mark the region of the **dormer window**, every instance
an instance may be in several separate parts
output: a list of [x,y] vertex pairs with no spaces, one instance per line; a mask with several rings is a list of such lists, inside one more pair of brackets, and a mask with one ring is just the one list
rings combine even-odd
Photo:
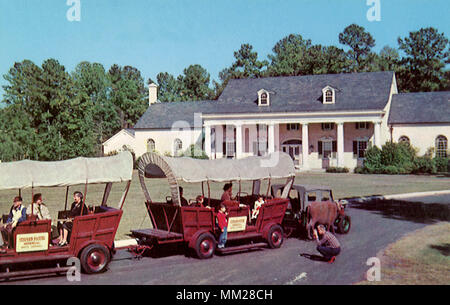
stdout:
[[329,86],[326,87],[322,89],[323,97],[323,104],[334,104],[335,102],[335,89]]
[[269,106],[270,104],[270,99],[269,92],[263,89],[262,88],[259,92],[258,90],[258,106]]

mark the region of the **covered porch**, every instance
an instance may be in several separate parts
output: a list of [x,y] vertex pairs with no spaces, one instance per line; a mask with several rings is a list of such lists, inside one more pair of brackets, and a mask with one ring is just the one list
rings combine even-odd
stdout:
[[330,167],[344,167],[353,168],[361,164],[364,159],[366,149],[372,145],[381,147],[382,141],[382,114],[372,114],[335,117],[300,118],[254,119],[245,118],[230,120],[204,120],[204,130],[205,134],[204,149],[210,159],[225,158],[243,158],[249,156],[259,156],[278,151],[284,152],[290,155],[294,161],[296,167],[303,170],[314,169],[320,169]]

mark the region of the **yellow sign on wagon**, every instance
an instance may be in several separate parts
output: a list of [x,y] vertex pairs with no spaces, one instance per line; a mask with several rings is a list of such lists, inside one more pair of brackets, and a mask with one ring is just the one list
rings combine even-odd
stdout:
[[247,221],[247,217],[245,216],[241,216],[237,217],[229,217],[228,222],[227,232],[233,232],[244,231],[246,228]]
[[16,241],[16,252],[21,253],[19,252],[47,251],[49,242],[48,238],[49,236],[48,232],[41,232],[43,233],[17,234]]

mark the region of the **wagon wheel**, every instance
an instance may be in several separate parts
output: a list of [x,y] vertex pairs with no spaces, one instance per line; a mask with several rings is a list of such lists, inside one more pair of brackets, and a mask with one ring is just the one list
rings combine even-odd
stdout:
[[197,238],[195,245],[195,249],[194,249],[198,258],[203,259],[211,258],[214,254],[216,246],[216,241],[214,237],[211,233],[207,232],[202,234]]
[[281,226],[277,225],[273,225],[269,230],[267,238],[267,242],[268,242],[270,248],[278,248],[282,245],[283,241],[283,230]]
[[340,220],[337,225],[338,231],[339,233],[343,234],[347,234],[349,231],[351,227],[351,220],[350,216],[346,215],[341,217],[340,216]]
[[111,258],[109,250],[105,246],[98,244],[92,244],[83,249],[80,258],[82,268],[84,272],[88,274],[104,272]]

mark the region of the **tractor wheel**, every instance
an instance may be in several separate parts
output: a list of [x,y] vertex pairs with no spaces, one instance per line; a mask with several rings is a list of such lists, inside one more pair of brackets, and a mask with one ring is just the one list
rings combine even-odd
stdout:
[[341,217],[340,216],[340,221],[339,221],[337,226],[338,228],[338,232],[342,234],[347,234],[349,231],[351,227],[351,220],[350,216],[346,215]]
[[273,225],[268,231],[267,240],[268,243],[270,248],[280,248],[283,242],[283,230],[281,226],[277,225]]
[[202,234],[197,238],[195,245],[195,249],[194,249],[198,258],[202,259],[206,259],[211,258],[214,254],[216,246],[216,241],[214,237],[211,233],[207,232]]
[[81,253],[80,260],[83,271],[88,274],[99,273],[105,271],[108,264],[111,258],[110,252],[105,246],[98,244],[92,244],[83,249]]

